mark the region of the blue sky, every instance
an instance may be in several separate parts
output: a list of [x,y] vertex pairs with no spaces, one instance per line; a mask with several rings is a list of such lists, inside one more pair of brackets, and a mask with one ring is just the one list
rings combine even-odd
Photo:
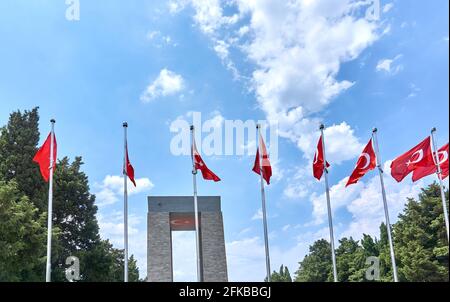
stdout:
[[[365,13],[369,6],[361,1],[342,0],[292,1],[284,3],[266,0],[256,1],[183,0],[163,1],[80,1],[80,19],[72,22],[65,17],[68,6],[63,0],[32,1],[8,0],[0,2],[0,124],[6,124],[10,111],[40,106],[42,140],[49,129],[48,120],[55,117],[59,156],[82,156],[93,193],[97,195],[101,233],[118,247],[122,247],[122,198],[121,194],[122,136],[122,120],[129,122],[129,152],[138,180],[138,189],[130,194],[130,253],[136,254],[142,277],[146,275],[146,195],[191,195],[192,191],[190,157],[172,155],[169,144],[176,134],[170,131],[170,124],[177,119],[192,120],[192,112],[201,112],[203,121],[210,119],[220,127],[224,120],[279,120],[278,158],[274,161],[274,181],[267,189],[271,258],[274,270],[286,263],[293,274],[310,245],[317,239],[328,237],[323,183],[312,179],[311,162],[319,134],[317,129],[320,122],[327,124],[326,137],[328,155],[331,165],[330,180],[336,237],[353,236],[358,240],[364,232],[378,236],[378,226],[383,220],[382,204],[375,172],[370,172],[357,185],[344,189],[345,182],[374,126],[379,127],[379,141],[382,160],[387,161],[406,151],[427,136],[432,127],[438,127],[437,141],[440,146],[448,142],[449,80],[448,1],[381,1],[379,18],[366,18]],[[265,273],[262,222],[257,212],[260,208],[259,177],[251,172],[253,155],[214,156],[203,156],[208,166],[222,178],[221,183],[199,182],[199,195],[220,195],[222,199],[229,277],[232,281],[263,280]],[[175,234],[175,280],[195,280],[194,238],[191,232]],[[418,195],[420,187],[435,180],[433,175],[414,184],[408,179],[398,185],[387,175],[387,193],[393,222],[403,208],[406,197]]]

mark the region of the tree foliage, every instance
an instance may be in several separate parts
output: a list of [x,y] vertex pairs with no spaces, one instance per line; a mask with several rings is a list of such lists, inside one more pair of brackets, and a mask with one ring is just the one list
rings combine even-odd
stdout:
[[44,275],[45,261],[46,235],[46,217],[45,213],[39,214],[38,209],[29,201],[28,197],[19,191],[16,183],[12,182],[6,183],[0,180],[0,281],[23,281],[21,280],[36,281],[41,280]]
[[[392,227],[396,260],[400,281],[414,282],[435,281],[449,281],[448,245],[439,186],[435,182],[422,190],[418,200],[409,198],[402,214],[400,214],[398,220]],[[342,238],[336,251],[338,280],[342,282],[360,282],[367,281],[365,275],[371,263],[366,263],[366,259],[371,256],[379,257],[380,281],[388,282],[393,280],[392,266],[386,226],[383,222],[380,227],[380,240],[375,239],[365,233],[359,243],[352,238]],[[321,282],[332,281],[331,249],[329,243],[323,239],[315,242],[310,248],[309,252],[299,264],[299,268],[295,277],[295,281],[302,282]],[[448,205],[448,190],[445,197]]]
[[[11,113],[7,126],[0,129],[0,281],[41,281],[45,279],[46,243],[47,230],[46,226],[48,189],[48,184],[43,181],[37,164],[31,161],[38,149],[39,135],[38,125],[39,121],[38,107],[28,111]],[[52,271],[52,281],[65,281],[66,258],[70,256],[79,257],[81,281],[123,281],[124,250],[115,249],[109,242],[100,238],[98,222],[96,216],[95,196],[90,193],[87,176],[81,169],[83,163],[81,157],[76,157],[72,162],[65,156],[58,162],[54,173],[53,210]],[[138,281],[139,273],[135,259],[132,255],[129,260],[129,281]]]
[[295,281],[300,282],[318,282],[327,281],[331,276],[332,278],[331,249],[330,244],[326,240],[322,239],[315,242],[309,249],[309,254],[300,262],[300,266],[296,274]]
[[[292,279],[288,268],[283,265],[281,265],[279,271],[273,271],[273,273],[271,275],[271,282],[292,282]],[[265,282],[267,282],[267,276],[265,279]]]
[[[423,188],[418,200],[409,199],[404,211],[400,216],[398,221],[394,226],[394,238],[396,249],[396,257],[399,263],[399,278],[403,281],[449,281],[448,260],[448,245],[444,221],[443,210],[439,186],[435,183],[424,189]],[[448,190],[446,198],[448,202]]]
[[46,186],[40,174],[39,167],[32,160],[37,150],[37,145],[39,141],[39,136],[38,123],[39,119],[38,108],[35,108],[30,111],[19,111],[11,113],[7,125],[0,129],[0,179],[7,181],[15,180],[20,192],[27,196],[31,202],[35,204],[41,212],[47,211],[46,192]]

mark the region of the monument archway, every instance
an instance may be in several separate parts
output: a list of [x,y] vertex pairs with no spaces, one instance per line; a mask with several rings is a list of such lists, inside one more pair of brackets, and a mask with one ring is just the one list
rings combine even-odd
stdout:
[[[194,201],[192,196],[152,196],[148,198],[148,207],[147,276],[148,282],[173,282],[172,231],[188,231],[195,230]],[[223,221],[220,196],[198,196],[200,251],[200,258],[203,280],[205,282],[228,282],[225,246]]]

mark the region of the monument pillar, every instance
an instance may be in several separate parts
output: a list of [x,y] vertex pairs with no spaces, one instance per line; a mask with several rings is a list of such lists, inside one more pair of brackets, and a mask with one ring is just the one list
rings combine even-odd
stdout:
[[[195,230],[193,196],[153,196],[148,198],[148,225],[147,280],[151,282],[173,282],[172,245],[172,237],[171,235],[173,231],[190,231]],[[201,251],[200,256],[203,273],[204,282],[228,282],[225,246],[224,231],[220,200],[220,196],[198,196],[200,243]]]

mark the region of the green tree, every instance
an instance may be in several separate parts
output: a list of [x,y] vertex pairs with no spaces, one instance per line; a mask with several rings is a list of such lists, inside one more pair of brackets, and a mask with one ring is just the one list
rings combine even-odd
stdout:
[[[81,157],[76,157],[72,164],[67,157],[65,157],[58,161],[54,177],[54,190],[53,217],[54,224],[61,230],[61,237],[58,243],[54,243],[60,245],[57,255],[53,260],[53,267],[52,276],[53,280],[61,281],[65,281],[65,259],[70,256],[75,256],[79,258],[81,262],[85,261],[83,251],[87,251],[99,244],[100,240],[98,223],[96,218],[97,208],[94,203],[95,201],[95,196],[90,194],[87,175],[79,169],[83,163]],[[88,274],[83,275],[86,280],[90,279]],[[95,271],[95,262],[93,268]]]
[[[398,265],[399,277],[401,281],[449,281],[448,260],[448,245],[443,215],[443,211],[439,186],[435,183],[422,190],[417,201],[410,198],[403,212],[399,217],[399,221],[394,225],[394,235],[396,256],[398,260]],[[448,190],[446,193],[447,205],[448,203]]]
[[329,242],[324,239],[322,239],[315,242],[309,249],[309,254],[305,256],[303,260],[299,263],[300,267],[296,273],[295,282],[323,282],[332,280],[332,269],[331,252],[331,248]]
[[[396,259],[400,281],[418,282],[431,281],[449,281],[449,249],[444,221],[440,190],[438,184],[434,183],[422,190],[418,200],[409,199],[403,213],[399,215],[399,220],[392,226]],[[338,277],[339,281],[365,281],[365,273],[368,267],[365,261],[369,256],[379,257],[380,281],[387,282],[393,282],[393,276],[386,224],[382,223],[380,227],[380,240],[374,240],[371,236],[364,234],[360,244],[351,238],[344,238],[339,241],[340,246],[336,249]],[[296,281],[331,281],[331,269],[330,248],[327,241],[322,239],[314,243],[310,248],[309,254],[305,256],[296,275]],[[447,189],[446,194],[447,205],[449,193]]]
[[358,241],[353,240],[353,237],[340,239],[339,242],[339,246],[336,250],[336,263],[338,274],[338,279],[340,282],[357,281],[363,281],[362,271],[364,271],[365,263],[365,259],[366,259],[363,248],[359,245]]
[[[393,280],[392,262],[391,260],[389,243],[387,229],[386,224],[382,223],[379,228],[380,232],[380,241],[376,242],[377,246],[379,261],[380,269],[380,281],[387,282],[392,282]],[[398,262],[397,265],[398,267]]]
[[27,199],[29,198],[19,191],[15,182],[6,183],[0,180],[0,281],[42,281],[45,273],[45,262],[46,238],[46,213],[39,214],[37,208]]
[[[100,240],[98,222],[96,218],[97,208],[95,204],[95,195],[90,194],[87,176],[80,169],[83,163],[81,157],[77,157],[71,164],[68,158],[64,157],[57,164],[58,169],[55,170],[54,209],[54,223],[61,231],[61,238],[59,242],[55,242],[56,250],[52,265],[52,279],[56,281],[66,281],[65,274],[65,259],[70,256],[77,256],[80,261],[80,267],[81,281],[123,281],[123,275],[124,254],[123,250],[115,249],[109,242]],[[129,260],[129,281],[138,281],[139,275],[135,259],[132,255]]]
[[18,111],[11,114],[7,125],[0,129],[0,179],[7,181],[15,180],[17,184],[19,191],[24,193],[28,197],[30,201],[36,205],[41,212],[47,211],[46,192],[46,185],[41,176],[39,170],[39,166],[35,163],[32,160],[37,150],[37,146],[39,139],[38,121],[39,121],[38,109],[37,107],[29,111]]
[[[80,259],[80,270],[82,281],[99,282],[118,282],[124,280],[124,252],[125,251],[113,248],[112,244],[107,240],[102,240],[91,249],[82,252],[81,259],[85,259],[82,262]],[[139,272],[136,261],[133,255],[129,259],[128,263],[129,269],[129,282],[139,282]]]
[[379,249],[378,242],[375,238],[375,241],[370,235],[364,234],[363,233],[363,237],[361,240],[361,245],[364,251],[364,255],[367,257],[372,256],[378,257],[379,255]]
[[[5,195],[0,201],[1,213],[17,213],[9,220],[3,219],[0,224],[5,223],[5,227],[1,232],[0,242],[6,244],[0,246],[2,261],[1,265],[5,265],[5,270],[0,265],[0,280],[34,281],[44,279],[46,249],[46,229],[39,233],[36,225],[46,219],[48,191],[48,184],[43,181],[37,164],[31,161],[37,150],[39,138],[38,122],[39,122],[38,107],[28,111],[11,113],[7,126],[0,129],[0,181]],[[52,242],[52,281],[65,281],[65,261],[67,256],[77,256],[80,260],[82,281],[123,281],[123,251],[112,247],[108,241],[101,240],[96,215],[95,196],[89,193],[88,178],[81,170],[82,158],[77,156],[72,163],[64,156],[57,164],[54,174],[54,193],[53,212],[54,238]],[[135,259],[131,256],[129,262],[129,281],[138,281],[138,271]],[[20,219],[24,219],[24,226],[30,227],[29,234],[21,228]],[[39,264],[28,260],[29,255],[39,260]],[[15,233],[11,228],[15,225],[11,222],[13,218],[17,220]],[[16,254],[11,254],[14,248],[18,249]],[[17,268],[19,264],[23,265],[23,269]],[[33,267],[31,274],[28,265]],[[5,245],[14,242],[13,246]],[[44,265],[37,269],[38,264]],[[38,245],[35,241],[39,237]]]
[[362,239],[361,239],[360,243],[362,250],[362,255],[359,253],[357,253],[359,258],[358,267],[352,272],[348,278],[348,281],[355,282],[367,282],[366,277],[366,272],[369,267],[371,263],[366,264],[366,260],[370,257],[379,257],[379,250],[378,241],[373,239],[370,235],[364,234]]
[[[273,271],[273,273],[271,275],[271,282],[292,282],[292,279],[288,268],[283,265],[281,265],[279,271]],[[267,276],[265,279],[265,282],[267,282]]]

